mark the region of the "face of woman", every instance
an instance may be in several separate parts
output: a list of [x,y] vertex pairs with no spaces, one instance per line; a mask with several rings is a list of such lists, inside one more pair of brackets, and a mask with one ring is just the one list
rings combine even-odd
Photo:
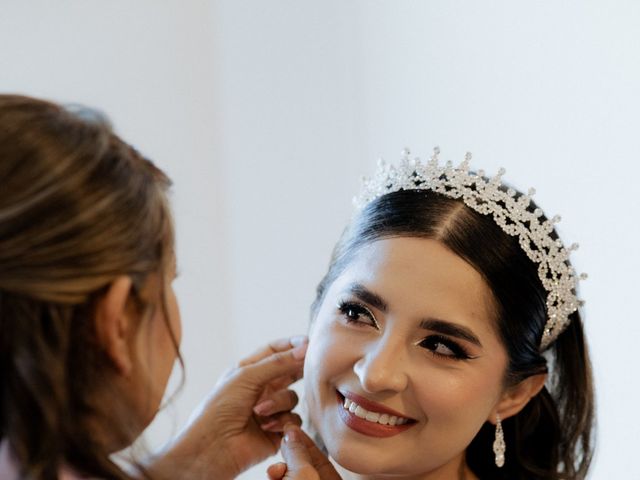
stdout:
[[[172,284],[176,276],[175,259],[161,280],[159,276],[150,279],[149,286],[150,295],[155,298],[153,312],[150,318],[144,319],[136,337],[137,344],[136,348],[139,364],[139,378],[143,379],[137,384],[146,386],[139,389],[139,404],[146,425],[152,420],[158,410],[177,356],[176,349],[170,334],[169,327],[179,345],[181,338],[181,319],[176,296]],[[162,305],[162,289],[166,300],[166,312]]]
[[466,447],[494,411],[503,391],[503,379],[508,357],[494,329],[491,292],[479,273],[462,259],[435,240],[415,238],[393,238],[376,241],[362,248],[328,290],[313,323],[304,371],[305,393],[312,423],[321,436],[331,456],[343,467],[356,473],[375,475],[421,475],[451,470],[453,479],[460,467]]

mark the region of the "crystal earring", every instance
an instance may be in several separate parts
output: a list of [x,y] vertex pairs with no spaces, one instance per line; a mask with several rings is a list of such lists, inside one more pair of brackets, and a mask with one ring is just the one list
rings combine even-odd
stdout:
[[506,446],[504,438],[504,433],[502,427],[500,416],[496,413],[496,424],[495,439],[493,443],[493,451],[495,455],[495,463],[498,468],[503,467],[505,460],[505,454]]

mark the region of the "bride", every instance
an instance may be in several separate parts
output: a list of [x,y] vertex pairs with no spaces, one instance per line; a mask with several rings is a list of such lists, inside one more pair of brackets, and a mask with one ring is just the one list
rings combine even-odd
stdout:
[[[391,477],[430,479],[583,479],[592,457],[593,391],[589,358],[583,332],[576,289],[579,278],[568,261],[569,252],[578,246],[564,247],[554,228],[559,218],[548,219],[527,196],[501,184],[500,175],[489,180],[468,170],[469,156],[460,167],[439,166],[437,149],[428,165],[410,159],[407,151],[399,167],[382,167],[377,176],[365,184],[358,211],[335,247],[328,272],[319,284],[312,310],[310,341],[305,364],[305,393],[312,429],[322,448],[338,465],[364,479]],[[270,466],[270,478],[334,478],[337,474],[305,433],[290,425],[282,448],[287,463]]]

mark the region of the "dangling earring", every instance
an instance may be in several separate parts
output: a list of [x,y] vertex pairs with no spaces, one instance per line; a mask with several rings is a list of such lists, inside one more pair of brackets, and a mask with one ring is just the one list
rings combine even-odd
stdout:
[[505,454],[506,446],[500,416],[496,413],[496,424],[495,439],[493,443],[493,451],[495,455],[495,463],[498,468],[503,467],[505,460]]

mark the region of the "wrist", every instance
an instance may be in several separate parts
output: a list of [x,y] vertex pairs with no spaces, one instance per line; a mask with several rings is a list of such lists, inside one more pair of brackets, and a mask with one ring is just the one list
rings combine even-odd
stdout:
[[241,473],[240,469],[231,461],[231,456],[225,453],[224,449],[214,448],[210,445],[206,450],[193,450],[178,440],[172,443],[146,460],[143,465],[152,477],[159,480],[181,478],[188,478],[192,480],[208,480],[212,478],[216,480],[231,480]]

